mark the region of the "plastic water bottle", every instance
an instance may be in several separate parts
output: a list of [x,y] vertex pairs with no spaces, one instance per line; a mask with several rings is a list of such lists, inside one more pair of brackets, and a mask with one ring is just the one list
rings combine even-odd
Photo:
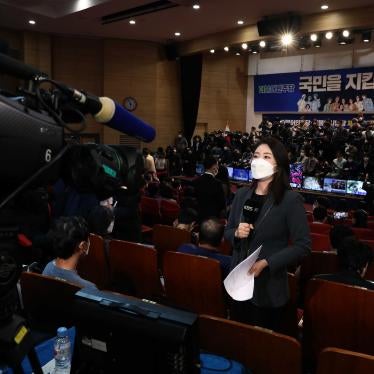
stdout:
[[54,343],[54,349],[55,369],[54,374],[70,374],[71,362],[71,345],[70,341],[66,327],[61,327],[57,329],[57,336]]

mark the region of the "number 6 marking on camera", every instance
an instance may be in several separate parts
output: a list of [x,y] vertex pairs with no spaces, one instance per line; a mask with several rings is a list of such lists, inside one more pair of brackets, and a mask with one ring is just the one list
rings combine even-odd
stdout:
[[45,153],[45,160],[46,162],[50,162],[52,159],[52,151],[51,149],[47,149]]

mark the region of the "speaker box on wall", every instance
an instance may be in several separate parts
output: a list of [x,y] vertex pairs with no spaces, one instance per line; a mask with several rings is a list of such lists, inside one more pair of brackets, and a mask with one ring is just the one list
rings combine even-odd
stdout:
[[301,17],[297,15],[291,14],[281,15],[277,16],[267,17],[257,23],[258,32],[259,36],[271,36],[278,35],[282,34],[286,32],[296,32],[300,31],[301,25]]

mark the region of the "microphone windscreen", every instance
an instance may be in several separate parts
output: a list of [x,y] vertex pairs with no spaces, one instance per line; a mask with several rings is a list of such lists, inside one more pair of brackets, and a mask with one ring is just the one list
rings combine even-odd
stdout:
[[113,117],[107,122],[105,124],[110,127],[121,132],[125,133],[129,135],[137,138],[145,142],[149,142],[153,141],[156,135],[155,129],[135,116],[125,109],[119,104],[115,102],[115,109]]

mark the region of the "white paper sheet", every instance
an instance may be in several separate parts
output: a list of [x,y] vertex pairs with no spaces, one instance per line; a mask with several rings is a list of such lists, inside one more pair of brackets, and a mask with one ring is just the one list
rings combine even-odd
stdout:
[[227,276],[224,281],[224,285],[226,290],[231,297],[235,300],[240,301],[244,301],[249,300],[253,297],[254,285],[254,276],[248,273],[249,269],[251,268],[258,258],[262,245],[259,248],[243,261],[236,266]]

